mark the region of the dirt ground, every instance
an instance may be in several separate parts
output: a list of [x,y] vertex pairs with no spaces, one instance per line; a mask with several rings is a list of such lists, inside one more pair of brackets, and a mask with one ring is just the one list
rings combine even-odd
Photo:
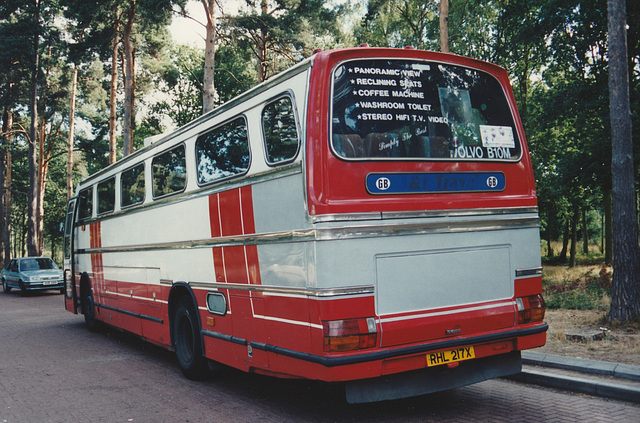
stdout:
[[[639,327],[617,328],[607,327],[604,318],[607,312],[591,310],[561,310],[547,310],[545,320],[549,325],[546,346],[531,351],[586,359],[622,363],[640,366],[640,331]],[[605,332],[604,339],[582,341],[568,340],[566,334]]]

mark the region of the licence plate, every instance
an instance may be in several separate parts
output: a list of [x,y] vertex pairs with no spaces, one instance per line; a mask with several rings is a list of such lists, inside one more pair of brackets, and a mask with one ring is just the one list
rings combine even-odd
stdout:
[[43,281],[43,285],[54,285],[58,283],[58,281]]
[[455,349],[432,353],[427,354],[427,365],[428,367],[446,364],[475,358],[475,355],[473,346],[468,347],[463,347]]

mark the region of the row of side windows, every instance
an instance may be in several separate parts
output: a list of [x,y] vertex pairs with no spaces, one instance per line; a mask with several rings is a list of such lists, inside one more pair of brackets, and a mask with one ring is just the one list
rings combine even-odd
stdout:
[[[247,120],[240,116],[198,136],[195,143],[195,149],[198,185],[203,186],[225,178],[243,174],[248,171],[251,159],[248,139]],[[262,129],[264,137],[267,163],[272,166],[290,162],[297,156],[300,146],[300,140],[291,97],[283,96],[265,105],[262,112]],[[182,191],[186,188],[187,174],[185,151],[185,146],[180,144],[152,158],[152,191],[154,200]],[[145,182],[144,163],[140,163],[120,173],[121,207],[126,208],[143,203],[145,199]],[[97,215],[114,212],[116,183],[115,176],[97,183]],[[92,217],[93,203],[92,186],[79,192],[79,220]]]

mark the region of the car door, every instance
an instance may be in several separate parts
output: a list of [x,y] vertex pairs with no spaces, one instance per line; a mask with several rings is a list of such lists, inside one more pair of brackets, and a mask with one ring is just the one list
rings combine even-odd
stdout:
[[5,278],[8,284],[8,285],[18,287],[19,274],[19,270],[18,265],[19,265],[18,260],[14,259],[10,262],[5,274]]

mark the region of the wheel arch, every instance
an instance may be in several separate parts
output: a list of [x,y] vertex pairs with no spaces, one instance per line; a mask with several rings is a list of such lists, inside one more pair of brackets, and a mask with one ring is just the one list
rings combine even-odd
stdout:
[[200,315],[200,311],[192,288],[185,282],[177,282],[172,285],[169,295],[168,302],[168,316],[169,322],[171,347],[174,348],[175,343],[174,324],[174,320],[175,314],[178,308],[179,299],[185,296],[190,299],[195,309],[197,317],[196,321],[197,329],[201,342],[203,355],[205,356],[204,338],[202,332],[202,325]]

